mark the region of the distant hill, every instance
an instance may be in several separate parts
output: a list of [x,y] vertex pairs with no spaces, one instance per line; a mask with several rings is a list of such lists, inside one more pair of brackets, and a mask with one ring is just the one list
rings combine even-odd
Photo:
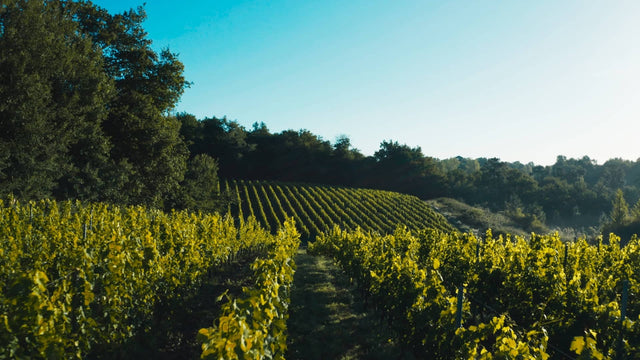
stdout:
[[255,217],[265,228],[275,231],[289,216],[294,218],[303,239],[310,239],[336,225],[351,229],[359,227],[366,231],[373,231],[384,234],[393,232],[400,224],[412,230],[430,227],[445,231],[455,230],[444,217],[435,211],[425,202],[414,196],[389,191],[279,182],[230,180],[222,182],[221,189],[229,192],[236,201],[228,209],[232,215],[240,218]]

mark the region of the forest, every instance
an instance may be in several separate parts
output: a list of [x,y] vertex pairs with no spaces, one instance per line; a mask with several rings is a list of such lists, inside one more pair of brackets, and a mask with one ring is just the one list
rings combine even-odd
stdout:
[[234,120],[214,117],[199,119],[188,113],[175,111],[176,104],[190,83],[184,76],[184,66],[170,49],[155,51],[143,27],[145,13],[142,7],[114,15],[90,2],[5,0],[0,11],[0,196],[11,194],[25,200],[46,198],[103,201],[116,204],[138,204],[164,209],[188,209],[210,211],[223,208],[232,199],[218,192],[218,179],[272,180],[392,190],[427,199],[449,197],[497,211],[502,211],[520,220],[525,228],[537,223],[573,228],[589,234],[604,229],[626,234],[634,232],[640,218],[640,162],[613,158],[600,165],[587,156],[577,159],[558,156],[555,164],[549,166],[505,162],[495,158],[463,158],[437,159],[423,153],[422,149],[390,140],[383,140],[378,151],[370,157],[355,149],[348,136],[340,136],[332,142],[303,129],[273,132],[259,119],[241,119],[256,122],[249,130]]

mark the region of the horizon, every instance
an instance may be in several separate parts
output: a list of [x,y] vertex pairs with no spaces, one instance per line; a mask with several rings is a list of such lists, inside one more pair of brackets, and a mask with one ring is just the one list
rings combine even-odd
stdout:
[[[348,2],[234,1],[194,1],[180,8],[167,1],[149,1],[145,7],[148,17],[144,25],[155,48],[170,48],[185,66],[185,78],[194,84],[186,90],[175,110],[194,114],[198,119],[225,116],[249,129],[254,122],[264,122],[272,132],[305,129],[333,143],[338,136],[345,134],[364,155],[373,155],[381,142],[388,139],[422,149],[424,155],[442,159],[460,156],[467,158],[498,158],[502,161],[553,165],[558,155],[579,159],[585,155],[601,164],[612,158],[639,159],[640,153],[632,149],[639,127],[635,120],[640,111],[640,50],[630,45],[640,34],[640,25],[633,16],[640,13],[640,3],[629,1],[606,3],[586,1],[510,3],[443,1],[390,3],[359,1]],[[99,1],[93,2],[115,13],[142,5],[142,1]]]

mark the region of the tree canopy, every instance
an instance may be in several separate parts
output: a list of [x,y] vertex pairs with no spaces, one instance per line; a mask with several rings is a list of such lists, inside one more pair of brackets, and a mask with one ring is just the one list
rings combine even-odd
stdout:
[[101,200],[127,204],[141,204],[162,207],[167,196],[177,190],[187,170],[188,150],[180,134],[180,121],[169,115],[188,84],[183,77],[183,64],[167,48],[158,53],[153,50],[142,25],[146,16],[142,7],[114,15],[90,2],[80,1],[5,0],[0,8],[0,165],[0,191],[28,199],[47,197]]

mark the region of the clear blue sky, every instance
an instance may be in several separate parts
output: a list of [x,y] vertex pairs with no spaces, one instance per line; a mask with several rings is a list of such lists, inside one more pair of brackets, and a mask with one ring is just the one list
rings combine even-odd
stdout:
[[[176,110],[189,112],[200,118],[224,115],[248,128],[255,122],[264,122],[273,133],[287,129],[307,129],[333,142],[338,135],[348,135],[353,145],[367,155],[373,154],[385,138],[422,148],[424,154],[442,159],[460,155],[466,157],[497,157],[506,161],[534,162],[543,165],[555,163],[556,156],[579,157],[587,155],[601,163],[614,156],[635,161],[640,155],[640,1],[541,1],[384,1],[366,0],[280,1],[183,1],[147,0],[145,28],[157,49],[168,46],[186,66],[185,76],[194,84],[185,93]],[[116,12],[141,5],[142,1],[99,0],[94,3]]]

